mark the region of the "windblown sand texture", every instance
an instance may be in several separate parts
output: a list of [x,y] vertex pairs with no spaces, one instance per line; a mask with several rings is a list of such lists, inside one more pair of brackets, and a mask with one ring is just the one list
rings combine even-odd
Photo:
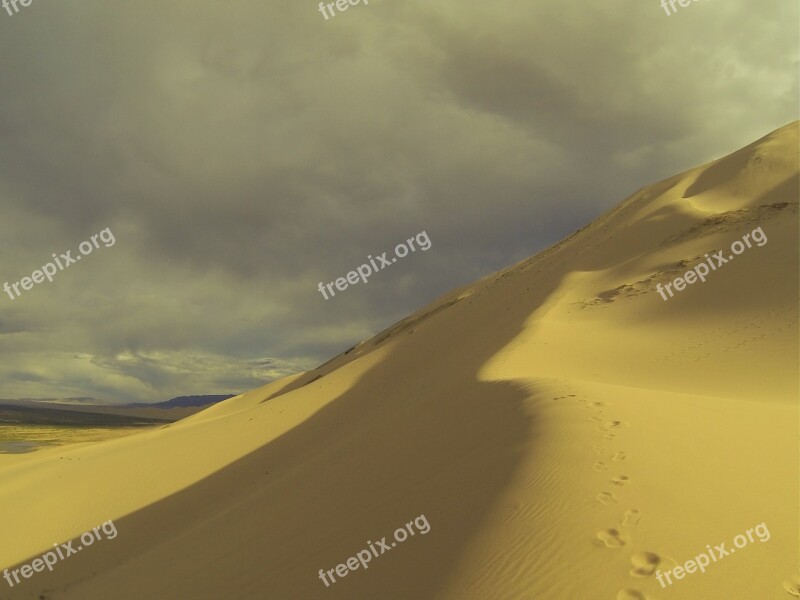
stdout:
[[[728,156],[644,188],[583,229],[528,260],[450,294],[312,372],[277,381],[168,426],[104,442],[70,445],[7,458],[0,465],[0,505],[3,517],[0,568],[16,566],[110,518],[117,524],[119,537],[93,546],[10,590],[0,579],[0,597],[84,600],[198,599],[331,600],[637,600],[789,600],[798,573],[798,126],[795,122]],[[326,589],[317,576],[319,568],[330,569],[423,512],[431,525],[430,534],[418,535]],[[750,250],[664,303],[654,286],[670,280],[760,225],[769,243]],[[669,568],[764,521],[772,535],[662,590],[652,573]]]

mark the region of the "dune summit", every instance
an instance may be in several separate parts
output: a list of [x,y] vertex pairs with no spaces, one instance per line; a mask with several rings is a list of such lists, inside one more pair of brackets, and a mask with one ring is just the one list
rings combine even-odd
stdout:
[[[44,572],[2,593],[3,597],[83,600],[290,599],[504,600],[509,599],[774,599],[798,596],[798,545],[798,122],[794,122],[726,157],[646,187],[597,220],[536,256],[452,293],[320,367],[230,399],[175,424],[115,440],[50,449],[0,462],[0,504],[4,518],[0,568],[12,568],[111,519],[119,532],[113,544],[74,556],[53,573]],[[760,226],[770,242],[744,252],[712,276],[664,302],[655,289]],[[410,518],[424,514],[431,531],[410,537],[364,568],[325,587],[318,574],[384,537],[387,545]],[[700,553],[721,543],[737,551],[691,575],[675,575]],[[769,531],[769,540],[752,535],[760,523]],[[671,575],[670,587],[661,586],[656,573]]]

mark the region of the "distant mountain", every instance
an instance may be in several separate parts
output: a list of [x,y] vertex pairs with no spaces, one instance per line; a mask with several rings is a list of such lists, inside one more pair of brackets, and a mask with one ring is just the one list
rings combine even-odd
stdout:
[[[32,402],[66,404],[99,405],[103,405],[103,402],[91,397],[75,397],[71,398],[20,398],[16,401],[27,402]],[[16,400],[0,400],[0,402],[12,402]]]
[[57,404],[42,405],[39,402],[25,405],[8,405],[0,404],[0,424],[65,426],[82,427],[100,427],[104,428],[121,427],[138,427],[172,423],[174,419],[122,413],[120,409],[115,415],[110,408],[101,413],[91,412],[84,410],[72,410]]
[[0,399],[0,404],[26,405],[37,404],[56,404],[93,407],[140,408],[193,408],[209,406],[235,396],[235,393],[225,395],[197,395],[176,397],[166,401],[155,403],[137,403],[117,404],[88,397],[66,398],[36,398]]
[[158,403],[110,404],[88,398],[53,399],[37,398],[29,398],[14,400],[0,400],[0,427],[4,424],[28,424],[96,427],[124,427],[150,425],[160,423],[171,423],[201,411],[205,408],[233,396],[231,395],[201,395],[177,397],[167,401]]
[[123,405],[129,407],[167,408],[203,407],[214,404],[235,396],[235,394],[229,394],[227,395],[199,395],[175,397],[167,401],[156,403],[136,403]]

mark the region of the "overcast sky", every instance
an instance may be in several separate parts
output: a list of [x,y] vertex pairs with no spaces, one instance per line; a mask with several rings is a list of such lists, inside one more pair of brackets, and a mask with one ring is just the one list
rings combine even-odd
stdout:
[[[313,0],[35,1],[12,16],[0,11],[0,282],[17,282],[52,259],[109,226],[116,240],[18,297],[0,296],[0,398],[88,396],[114,402],[163,400],[182,394],[240,393],[282,375],[315,366],[454,288],[534,254],[592,220],[638,188],[739,148],[798,117],[798,3],[784,0],[714,0],[694,2],[668,17],[657,0],[504,0],[469,4],[459,0],[372,0],[326,21]],[[417,252],[326,302],[317,289],[423,229],[433,244],[428,252]]]

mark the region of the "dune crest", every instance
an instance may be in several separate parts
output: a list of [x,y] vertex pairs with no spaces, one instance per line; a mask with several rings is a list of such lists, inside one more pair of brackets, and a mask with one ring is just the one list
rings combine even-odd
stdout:
[[[245,393],[165,428],[102,443],[46,450],[0,467],[0,504],[8,516],[0,552],[0,568],[12,567],[100,522],[113,519],[120,535],[102,549],[74,557],[53,574],[40,573],[14,590],[13,598],[114,599],[255,598],[549,599],[764,598],[790,597],[797,557],[798,285],[798,122],[794,122],[729,156],[641,189],[591,224],[534,257],[449,294],[315,370]],[[431,533],[411,539],[366,570],[354,572],[327,589],[316,575],[391,531],[410,516],[426,514]],[[713,275],[664,303],[655,288],[760,225],[770,241],[743,253]],[[764,521],[773,535],[663,589],[655,576]]]

